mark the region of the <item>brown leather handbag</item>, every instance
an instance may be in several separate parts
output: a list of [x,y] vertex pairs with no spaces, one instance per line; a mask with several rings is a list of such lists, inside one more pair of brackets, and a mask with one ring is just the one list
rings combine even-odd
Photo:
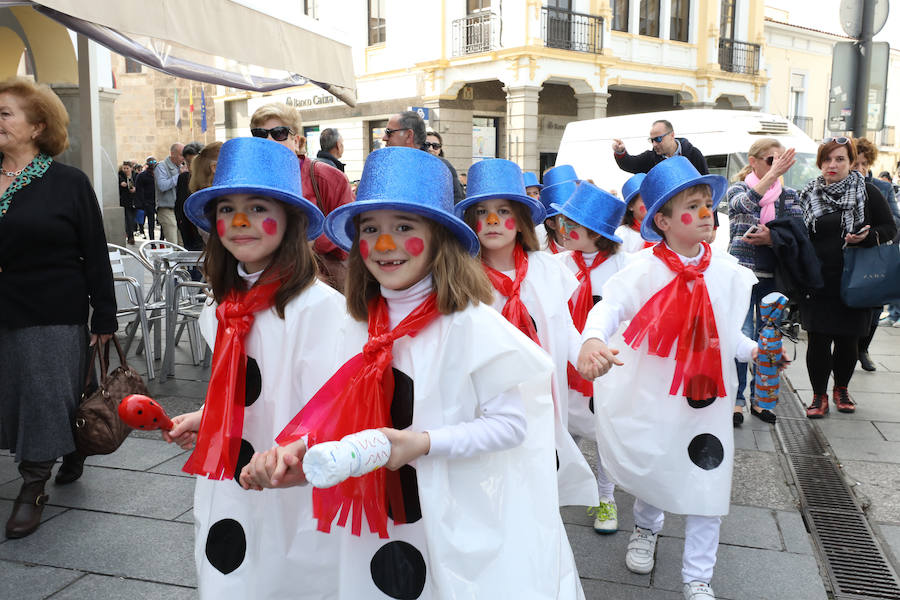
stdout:
[[[113,336],[112,340],[104,345],[102,353],[99,349],[99,341],[93,348],[85,389],[87,390],[95,363],[99,356],[100,370],[100,385],[89,397],[84,395],[75,415],[74,430],[75,441],[78,452],[85,456],[113,453],[124,441],[132,430],[118,416],[118,405],[122,398],[131,394],[147,394],[147,389],[139,374],[127,364],[124,354],[118,340]],[[109,347],[111,343],[115,344],[121,365],[108,374],[109,354]]]

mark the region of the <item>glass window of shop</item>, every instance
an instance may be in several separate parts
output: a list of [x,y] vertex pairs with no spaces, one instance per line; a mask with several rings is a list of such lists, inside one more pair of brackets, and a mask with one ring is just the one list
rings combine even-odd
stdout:
[[311,158],[315,158],[317,155],[320,148],[319,140],[320,128],[317,124],[313,126],[303,126],[303,135],[306,139],[306,155]]
[[689,21],[691,4],[691,0],[672,0],[671,5],[670,32],[670,39],[674,41],[689,42]]
[[472,156],[473,162],[487,158],[498,158],[497,152],[499,145],[499,118],[495,117],[484,117],[474,116],[472,123]]
[[611,4],[613,21],[612,22],[612,30],[617,31],[628,32],[629,18],[629,0],[612,0]]
[[377,149],[384,147],[384,143],[382,139],[384,131],[388,124],[388,120],[378,120],[376,121],[368,121],[368,127],[369,133],[367,137],[369,145],[367,150],[367,154]]
[[659,37],[660,21],[660,0],[641,0],[639,10],[639,35],[654,37]]

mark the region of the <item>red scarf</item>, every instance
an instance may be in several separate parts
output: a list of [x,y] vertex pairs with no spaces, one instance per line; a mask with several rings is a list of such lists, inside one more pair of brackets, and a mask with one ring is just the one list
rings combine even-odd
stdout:
[[246,291],[231,290],[216,310],[218,326],[208,389],[195,449],[182,469],[188,473],[207,476],[213,480],[233,479],[241,443],[245,402],[244,394],[247,358],[245,348],[245,339],[254,322],[254,314],[273,306],[273,296],[282,284],[279,279],[268,283],[258,283]]
[[548,250],[553,254],[558,254],[561,250],[552,238],[548,237],[547,242],[548,246]]
[[[440,316],[437,306],[436,294],[432,294],[391,331],[387,303],[380,294],[369,303],[369,338],[362,351],[342,366],[322,387],[275,439],[278,444],[285,445],[297,440],[308,433],[308,448],[320,442],[339,440],[347,435],[367,429],[392,426],[390,411],[393,398],[394,379],[391,367],[393,342],[406,335],[413,337]],[[328,533],[336,515],[340,513],[338,526],[345,527],[352,510],[351,533],[360,536],[363,511],[371,532],[387,538],[387,507],[388,503],[395,523],[406,523],[405,512],[398,472],[379,469],[360,477],[352,477],[331,488],[313,490],[313,515],[318,521],[318,530]]]
[[[641,234],[641,223],[639,222],[634,221],[628,226],[633,230],[639,234]],[[643,249],[648,248],[654,246],[654,242],[643,240]]]
[[[580,284],[569,303],[569,308],[575,326],[579,333],[583,331],[588,314],[593,306],[593,293],[591,279],[591,272],[605,262],[609,257],[610,253],[598,252],[589,267],[585,262],[582,251],[574,251],[571,256],[578,268],[577,278]],[[593,394],[593,383],[584,379],[572,364],[567,363],[567,378],[570,389],[578,391],[585,396],[590,398]]]
[[[684,383],[683,392],[689,401],[702,402],[726,395],[722,374],[721,353],[715,318],[704,279],[703,273],[710,264],[711,252],[709,244],[702,242],[703,257],[697,266],[685,266],[676,254],[663,243],[657,244],[652,251],[676,275],[672,281],[653,296],[635,316],[624,333],[624,341],[637,350],[644,337],[648,337],[648,354],[667,358],[677,337],[678,342],[675,356],[676,367],[669,393],[675,395]],[[693,290],[688,289],[688,282],[693,282]]]
[[533,321],[520,297],[520,288],[528,271],[528,257],[520,244],[516,243],[513,252],[515,264],[515,281],[501,272],[483,263],[484,269],[494,288],[501,294],[506,297],[507,301],[501,312],[506,319],[524,333],[536,343],[540,345]]

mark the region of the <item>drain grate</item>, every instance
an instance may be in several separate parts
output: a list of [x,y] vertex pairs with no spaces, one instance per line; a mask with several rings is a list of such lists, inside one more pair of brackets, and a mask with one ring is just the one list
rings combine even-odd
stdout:
[[[836,600],[862,600],[867,599],[900,600],[900,583],[895,572],[875,538],[873,533],[853,494],[847,486],[840,471],[811,422],[805,419],[779,418],[776,424],[776,430],[800,494],[801,512],[824,562]],[[793,394],[785,394],[779,404],[791,403],[800,408],[799,399]]]

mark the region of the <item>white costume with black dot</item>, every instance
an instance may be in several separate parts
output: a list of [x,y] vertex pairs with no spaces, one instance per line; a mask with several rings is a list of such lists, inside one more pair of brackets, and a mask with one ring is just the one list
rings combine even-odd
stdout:
[[[549,355],[554,364],[553,391],[557,412],[555,423],[557,452],[559,464],[558,477],[560,505],[596,506],[599,501],[595,479],[590,467],[568,431],[568,397],[567,362],[576,363],[581,339],[573,323],[567,302],[578,286],[577,278],[549,252],[528,252],[528,270],[520,288],[520,298],[534,322],[541,348]],[[500,313],[507,302],[507,298],[494,289],[494,308]],[[515,276],[514,270],[503,273],[514,280]]]
[[[620,351],[618,357],[623,363],[595,381],[595,406],[599,454],[612,480],[636,497],[635,516],[637,524],[657,532],[662,527],[664,511],[688,515],[683,570],[684,581],[709,580],[715,560],[720,517],[729,511],[734,449],[732,411],[736,385],[735,359],[748,362],[756,343],[740,333],[756,277],[729,255],[715,250],[704,276],[720,340],[723,378],[727,395],[702,408],[691,408],[685,397],[668,394],[675,369],[674,348],[669,358],[648,355],[646,339],[636,351],[625,344],[621,332],[614,335],[620,324],[632,318],[648,300],[676,276],[652,251],[637,253],[624,269],[609,279],[602,289],[603,300],[591,310],[582,339],[597,338]],[[690,258],[679,256],[684,264],[698,264],[703,254]]]
[[[339,540],[316,530],[317,524],[312,516],[311,487],[244,491],[235,480],[215,481],[198,476],[194,499],[195,551],[200,597],[208,600],[297,598],[323,600],[337,597]],[[263,452],[275,445],[274,438],[335,371],[351,356],[341,349],[350,343],[350,352],[357,350],[365,338],[365,327],[347,316],[344,297],[318,281],[287,304],[283,321],[274,308],[256,313],[253,325],[244,342],[248,359],[242,443],[237,475],[255,451]],[[210,344],[214,344],[217,326],[214,305],[209,305],[200,316],[201,331]],[[239,268],[241,274],[251,285],[259,274],[247,275]]]
[[[528,339],[488,306],[478,305],[450,315],[442,315],[413,337],[405,336],[395,341],[392,349],[395,389],[391,410],[396,428],[430,432],[431,451],[400,470],[405,508],[411,523],[396,525],[388,518],[389,539],[380,539],[363,524],[361,536],[353,536],[348,528],[332,526],[332,535],[342,540],[340,600],[491,598],[580,599],[584,597],[560,515],[554,485],[555,465],[550,388],[551,362]],[[392,328],[426,298],[431,289],[430,277],[401,292],[382,290],[388,302]]]

